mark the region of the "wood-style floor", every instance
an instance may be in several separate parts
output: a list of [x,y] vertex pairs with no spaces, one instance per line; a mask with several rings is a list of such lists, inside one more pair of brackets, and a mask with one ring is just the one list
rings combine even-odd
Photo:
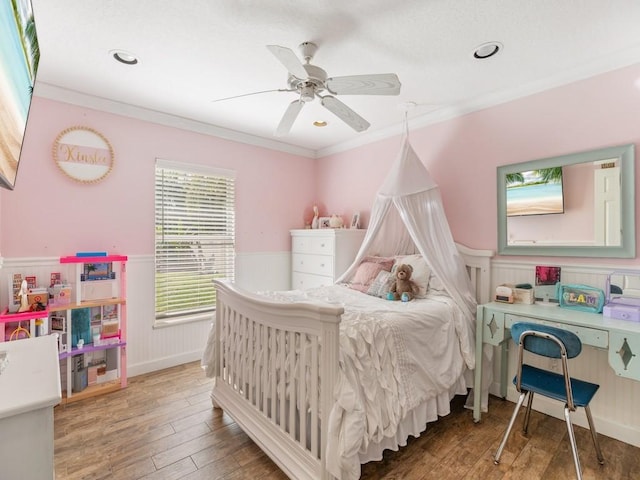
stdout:
[[[212,380],[206,379],[197,362],[129,379],[129,386],[125,390],[55,408],[55,467],[57,480],[208,479],[236,480],[241,479],[286,480],[286,476],[255,445],[226,414],[212,409],[209,394]],[[464,409],[462,396],[452,401],[452,413],[429,426],[423,434],[398,452],[386,452],[383,460],[363,465],[362,479],[445,480],[474,479],[569,479],[575,477],[564,421],[533,412],[528,436],[521,432],[521,423],[517,423],[499,466],[493,464],[492,458],[513,408],[512,403],[491,397],[488,413],[479,424],[473,424],[471,410]],[[576,426],[576,433],[585,479],[640,479],[640,449],[600,435],[605,465],[599,466],[588,430]]]

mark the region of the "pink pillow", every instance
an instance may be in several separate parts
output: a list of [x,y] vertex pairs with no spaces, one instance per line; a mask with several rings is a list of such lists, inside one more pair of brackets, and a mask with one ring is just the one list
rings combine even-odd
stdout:
[[380,271],[390,271],[394,263],[394,258],[380,257],[365,257],[361,262],[349,285],[350,288],[363,292],[367,292],[371,284],[376,278]]

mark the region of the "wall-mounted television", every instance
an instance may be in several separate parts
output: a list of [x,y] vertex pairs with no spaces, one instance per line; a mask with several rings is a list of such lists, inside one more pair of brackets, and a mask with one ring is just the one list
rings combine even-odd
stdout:
[[519,216],[553,214],[564,214],[564,200],[562,174],[562,166],[542,169],[506,174],[506,209],[508,217]]
[[14,189],[31,101],[39,59],[39,49],[31,0],[0,0],[0,187]]

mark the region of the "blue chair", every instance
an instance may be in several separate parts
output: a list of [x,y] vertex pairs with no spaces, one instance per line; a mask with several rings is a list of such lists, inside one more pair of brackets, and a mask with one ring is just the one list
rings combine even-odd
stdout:
[[[600,385],[572,378],[568,374],[567,359],[577,357],[583,348],[580,340],[573,332],[545,325],[523,322],[518,322],[511,327],[511,336],[518,345],[518,355],[517,372],[513,382],[520,395],[506,431],[495,455],[494,462],[497,466],[518,413],[527,395],[529,396],[525,414],[523,432],[527,432],[533,398],[535,393],[564,402],[564,414],[578,480],[583,478],[570,413],[582,406],[585,410],[599,463],[604,463],[589,405]],[[523,363],[524,349],[540,356],[561,360],[562,375]]]

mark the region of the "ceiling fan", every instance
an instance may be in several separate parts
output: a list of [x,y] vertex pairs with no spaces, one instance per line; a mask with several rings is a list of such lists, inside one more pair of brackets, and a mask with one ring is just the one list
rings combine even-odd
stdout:
[[220,99],[215,101],[220,101],[250,95],[276,91],[289,92],[297,92],[300,97],[289,104],[275,132],[275,136],[282,136],[288,133],[305,103],[311,102],[317,97],[321,100],[321,104],[356,131],[361,132],[369,128],[371,124],[333,95],[399,95],[401,85],[397,75],[393,73],[328,77],[326,72],[321,68],[310,63],[317,50],[317,45],[311,42],[304,42],[299,47],[305,63],[302,63],[291,49],[276,45],[267,45],[268,50],[285,66],[289,74],[287,82],[289,88],[283,89],[269,90]]

